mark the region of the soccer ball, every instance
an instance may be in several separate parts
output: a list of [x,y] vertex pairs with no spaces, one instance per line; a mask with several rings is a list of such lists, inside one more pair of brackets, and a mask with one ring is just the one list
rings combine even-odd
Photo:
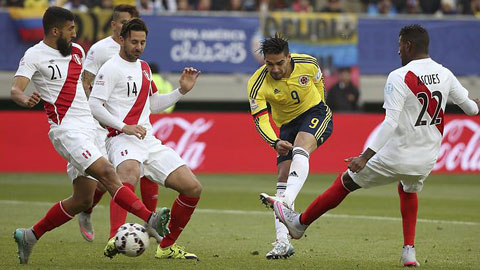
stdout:
[[139,256],[145,251],[149,244],[149,237],[147,232],[145,228],[141,225],[134,223],[126,223],[119,228],[115,236],[115,246],[120,253],[130,257],[134,257]]

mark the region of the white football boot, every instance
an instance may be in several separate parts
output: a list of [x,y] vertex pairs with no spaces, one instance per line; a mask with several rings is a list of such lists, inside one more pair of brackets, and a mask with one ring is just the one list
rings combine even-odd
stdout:
[[415,247],[413,246],[407,245],[406,244],[403,248],[401,261],[404,267],[415,267],[420,266],[420,265],[416,259],[416,254]]
[[271,244],[274,246],[273,249],[266,254],[266,258],[269,259],[285,259],[293,255],[294,255],[295,251],[293,247],[289,241],[287,240],[278,240],[275,242]]

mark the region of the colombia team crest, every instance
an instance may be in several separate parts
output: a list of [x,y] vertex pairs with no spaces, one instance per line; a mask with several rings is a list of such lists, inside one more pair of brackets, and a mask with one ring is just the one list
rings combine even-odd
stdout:
[[303,75],[299,77],[299,84],[303,86],[307,85],[309,82],[309,77],[305,75]]

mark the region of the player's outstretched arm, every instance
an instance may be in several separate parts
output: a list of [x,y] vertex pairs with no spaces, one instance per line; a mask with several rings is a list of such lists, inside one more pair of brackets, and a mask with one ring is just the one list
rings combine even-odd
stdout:
[[182,95],[184,95],[190,91],[194,86],[198,77],[199,76],[201,72],[193,67],[188,67],[190,68],[184,68],[183,72],[179,80],[180,87],[179,90]]
[[94,81],[95,77],[96,76],[92,73],[86,70],[84,70],[82,74],[82,84],[87,98],[90,96],[92,83]]
[[14,102],[22,107],[31,108],[40,102],[41,98],[39,93],[37,92],[33,92],[32,96],[27,96],[24,92],[30,81],[31,80],[26,77],[20,76],[15,76],[11,91],[11,97]]

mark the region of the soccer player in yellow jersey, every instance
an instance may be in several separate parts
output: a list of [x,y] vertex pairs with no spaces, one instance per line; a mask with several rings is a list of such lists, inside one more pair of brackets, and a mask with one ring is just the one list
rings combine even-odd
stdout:
[[[264,57],[265,65],[259,68],[250,79],[248,83],[248,94],[251,111],[258,133],[278,154],[277,161],[278,179],[276,196],[281,198],[291,208],[309,173],[309,157],[331,134],[333,129],[332,112],[325,103],[323,78],[322,73],[315,58],[310,55],[290,53],[288,42],[277,34],[273,37],[267,38],[262,42],[260,50]],[[272,250],[266,254],[267,259],[287,258],[294,254],[294,250],[289,241],[288,231],[284,225],[275,219],[276,235],[277,239]],[[276,125],[280,127],[280,137],[276,134],[270,124],[266,103],[270,104],[272,117]],[[268,195],[263,193],[260,195],[263,201]]]

